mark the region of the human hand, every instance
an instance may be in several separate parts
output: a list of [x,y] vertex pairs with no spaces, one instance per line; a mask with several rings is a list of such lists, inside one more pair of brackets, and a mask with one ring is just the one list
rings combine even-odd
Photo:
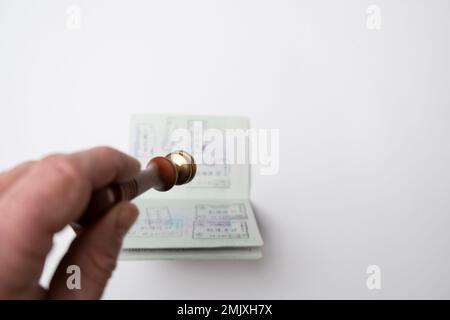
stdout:
[[[39,281],[46,257],[52,246],[53,235],[72,222],[77,221],[81,216],[89,201],[91,192],[114,181],[124,180],[133,176],[139,171],[140,165],[138,161],[116,150],[104,146],[68,155],[53,155],[38,161],[25,163],[16,167],[9,171],[0,174],[0,298],[23,299],[96,299],[100,297],[109,278],[114,270],[124,235],[133,224],[138,214],[137,208],[129,202],[121,202],[109,211],[100,221],[79,231],[68,251],[60,263],[52,279],[48,290],[41,287]],[[66,271],[69,265],[78,265],[81,271],[81,290],[68,290],[66,283],[68,275]]]

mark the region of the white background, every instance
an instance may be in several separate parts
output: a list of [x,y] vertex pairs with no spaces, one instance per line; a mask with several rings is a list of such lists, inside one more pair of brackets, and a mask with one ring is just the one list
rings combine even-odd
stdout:
[[[280,128],[280,172],[273,176],[262,176],[253,171],[251,196],[265,243],[263,260],[250,262],[236,261],[176,261],[120,262],[105,293],[108,298],[450,298],[450,196],[449,139],[450,70],[449,53],[450,1],[278,0],[213,1],[209,0],[121,1],[0,0],[0,169],[6,169],[19,162],[54,152],[69,151],[106,144],[128,151],[129,115],[133,113],[181,113],[249,116],[253,128]],[[373,264],[380,265],[382,272],[382,290],[368,290],[366,286],[366,267]],[[367,6],[377,4],[382,10],[381,30],[371,30],[366,27]],[[78,31],[66,27],[67,7],[71,4],[81,7],[81,27]],[[58,249],[49,261],[43,281],[47,280],[69,234],[60,235]]]

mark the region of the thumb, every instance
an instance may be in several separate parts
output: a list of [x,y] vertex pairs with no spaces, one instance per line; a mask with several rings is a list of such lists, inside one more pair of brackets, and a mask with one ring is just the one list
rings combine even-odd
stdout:
[[[100,298],[108,280],[111,276],[116,264],[118,255],[122,245],[123,238],[136,219],[138,214],[138,210],[135,205],[128,202],[122,202],[117,205],[99,221],[95,224],[84,229],[77,237],[71,245],[68,251],[60,263],[50,284],[48,297],[52,299],[96,299]],[[67,268],[72,265],[77,265],[80,271],[81,288],[69,289],[67,283],[68,278],[71,274],[67,274]]]

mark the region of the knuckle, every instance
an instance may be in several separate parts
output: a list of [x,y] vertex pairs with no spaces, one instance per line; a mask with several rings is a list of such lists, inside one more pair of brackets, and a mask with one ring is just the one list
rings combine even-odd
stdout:
[[110,278],[112,274],[116,267],[117,262],[116,259],[116,255],[110,250],[89,250],[87,254],[87,258],[91,266],[90,270],[93,270],[94,273],[93,276],[98,279],[102,279],[106,280]]
[[111,147],[107,146],[100,146],[95,148],[95,149],[101,156],[105,156],[105,157],[109,156],[113,154],[117,154],[119,151]]
[[24,168],[28,168],[33,166],[39,161],[34,160],[31,160],[24,162],[17,167]]
[[52,155],[42,160],[42,165],[51,172],[55,174],[66,184],[73,185],[77,185],[80,180],[81,171],[74,161],[72,161],[67,157],[59,155]]

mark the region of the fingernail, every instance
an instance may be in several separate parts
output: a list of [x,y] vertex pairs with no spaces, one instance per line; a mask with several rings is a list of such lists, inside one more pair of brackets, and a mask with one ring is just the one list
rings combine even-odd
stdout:
[[131,227],[135,221],[138,215],[138,210],[136,206],[132,205],[127,205],[119,214],[119,216],[117,220],[117,228],[118,232],[122,235],[125,235]]

